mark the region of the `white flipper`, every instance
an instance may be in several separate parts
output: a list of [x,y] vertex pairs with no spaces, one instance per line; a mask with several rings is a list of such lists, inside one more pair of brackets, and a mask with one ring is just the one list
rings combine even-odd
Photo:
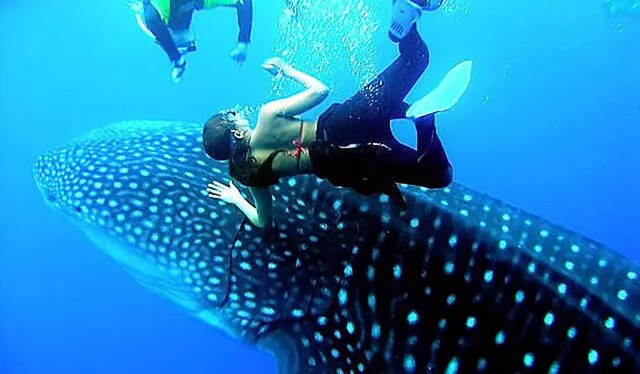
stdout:
[[407,119],[395,120],[391,121],[390,127],[393,135],[397,141],[417,151],[417,136],[415,126],[413,119],[436,113],[445,111],[451,109],[459,100],[466,91],[470,83],[472,66],[472,60],[466,60],[456,65],[445,75],[436,88],[414,103],[408,110],[406,114]]
[[472,64],[472,60],[466,60],[456,65],[445,75],[436,88],[420,99],[411,105],[406,114],[407,118],[416,118],[435,113],[445,111],[453,107],[459,100],[466,91],[469,85],[471,77]]

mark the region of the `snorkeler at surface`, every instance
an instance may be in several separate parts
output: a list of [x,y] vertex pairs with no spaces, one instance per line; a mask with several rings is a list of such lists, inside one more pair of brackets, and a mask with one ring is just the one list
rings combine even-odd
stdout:
[[[422,99],[410,106],[403,101],[426,68],[429,61],[428,49],[418,32],[414,20],[408,27],[408,31],[391,37],[399,42],[399,55],[394,62],[356,94],[344,102],[332,104],[316,121],[296,117],[321,103],[328,96],[328,89],[323,83],[276,58],[269,59],[261,66],[273,75],[280,74],[303,84],[307,89],[295,95],[267,103],[260,110],[256,128],[252,131],[245,120],[232,110],[214,115],[205,124],[203,130],[203,146],[208,156],[216,160],[229,160],[229,172],[232,178],[249,188],[255,202],[255,207],[243,198],[232,182],[227,186],[215,180],[208,187],[209,196],[236,205],[247,217],[252,224],[263,228],[272,226],[272,198],[269,186],[279,183],[279,178],[302,174],[313,174],[338,186],[349,187],[364,195],[380,193],[386,194],[401,207],[406,204],[396,183],[404,183],[432,188],[444,188],[452,182],[452,168],[436,132],[433,106]],[[398,118],[407,118],[407,109],[416,115],[411,118],[416,127],[418,142],[416,149],[403,145],[395,139],[390,129],[390,120]]]
[[162,48],[174,66],[171,73],[172,80],[176,83],[181,80],[186,68],[185,54],[196,51],[195,38],[191,29],[191,23],[193,15],[196,10],[210,9],[217,7],[235,7],[237,11],[237,16],[239,32],[237,45],[229,55],[240,65],[245,61],[251,36],[253,9],[252,0],[140,0],[142,3],[130,3],[131,8],[136,12],[136,17],[141,28],[151,36]]

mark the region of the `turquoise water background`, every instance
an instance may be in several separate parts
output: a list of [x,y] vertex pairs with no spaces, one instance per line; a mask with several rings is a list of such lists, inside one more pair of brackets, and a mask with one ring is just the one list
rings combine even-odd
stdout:
[[[264,101],[293,91],[296,87],[271,81],[259,63],[277,53],[325,81],[332,91],[328,101],[308,115],[316,115],[330,103],[347,98],[369,77],[384,68],[396,55],[396,47],[385,36],[390,14],[387,1],[328,0],[307,6],[298,21],[285,18],[281,0],[254,0],[253,39],[245,65],[237,68],[228,56],[238,35],[234,11],[222,8],[197,15],[193,23],[199,50],[190,56],[184,81],[175,86],[169,78],[170,65],[161,51],[138,27],[125,1],[33,1],[1,0],[0,13],[0,374],[50,373],[276,373],[275,359],[232,339],[183,313],[179,308],[142,288],[66,221],[46,206],[32,179],[32,164],[37,154],[106,123],[132,119],[174,120],[203,122],[216,110],[242,104],[255,109]],[[432,89],[449,68],[465,58],[475,61],[470,89],[454,109],[439,116],[438,129],[455,168],[455,180],[602,242],[636,261],[640,261],[639,211],[640,207],[640,93],[640,18],[627,14],[611,14],[603,1],[451,1],[442,11],[425,15],[419,28],[431,51],[431,66],[407,99],[412,100]]]

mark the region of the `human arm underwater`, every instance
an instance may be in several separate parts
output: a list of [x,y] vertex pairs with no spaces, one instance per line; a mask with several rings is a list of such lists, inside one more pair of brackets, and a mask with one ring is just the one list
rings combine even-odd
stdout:
[[237,14],[237,21],[239,29],[237,45],[230,54],[231,58],[235,60],[238,65],[240,65],[246,60],[248,45],[250,44],[251,38],[253,18],[253,7],[252,0],[204,0],[202,9],[208,9],[221,6],[226,7],[235,7]]
[[209,197],[221,200],[234,205],[241,211],[254,226],[262,229],[266,229],[273,226],[272,206],[272,197],[269,187],[251,187],[249,188],[254,200],[256,207],[252,206],[240,193],[234,184],[230,180],[229,187],[219,182],[215,181],[208,185],[207,190]]
[[252,0],[240,0],[236,6],[237,12],[237,19],[239,30],[238,39],[238,43],[243,43],[247,46],[250,42],[252,29],[253,11]]
[[276,116],[290,117],[298,115],[320,104],[328,95],[329,91],[327,86],[317,79],[309,75],[294,68],[277,57],[273,57],[267,61],[261,66],[267,71],[273,75],[277,75],[281,74],[304,85],[306,90],[290,97],[273,101],[265,104],[261,110],[261,115],[270,114]]
[[235,60],[238,65],[241,65],[246,59],[248,47],[251,39],[252,24],[253,18],[253,11],[252,0],[240,0],[236,5],[237,15],[237,19],[239,30],[238,39],[238,43],[235,49],[230,54],[231,58]]

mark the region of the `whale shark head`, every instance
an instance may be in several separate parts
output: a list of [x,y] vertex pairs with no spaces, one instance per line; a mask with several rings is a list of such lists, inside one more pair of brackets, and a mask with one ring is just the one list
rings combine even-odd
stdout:
[[71,220],[103,251],[117,261],[144,286],[178,304],[195,317],[276,355],[281,373],[354,373],[358,372],[449,373],[543,372],[548,373],[627,373],[640,371],[640,267],[599,243],[459,184],[435,192],[402,185],[409,208],[401,212],[383,196],[363,197],[308,176],[287,179],[273,188],[275,226],[271,233],[257,232],[234,207],[206,197],[206,184],[212,180],[228,182],[227,166],[207,159],[201,148],[201,126],[187,123],[130,121],[101,127],[39,157],[34,166],[34,178],[48,204]]
[[225,295],[228,272],[226,252],[241,218],[230,206],[207,199],[206,188],[209,178],[226,181],[229,177],[222,171],[225,166],[203,157],[197,125],[180,123],[129,122],[97,129],[62,146],[39,156],[34,166],[34,178],[45,199],[53,209],[63,214],[78,226],[96,245],[126,268],[137,280],[154,291],[163,295],[216,326],[226,329],[230,328],[212,312]]

